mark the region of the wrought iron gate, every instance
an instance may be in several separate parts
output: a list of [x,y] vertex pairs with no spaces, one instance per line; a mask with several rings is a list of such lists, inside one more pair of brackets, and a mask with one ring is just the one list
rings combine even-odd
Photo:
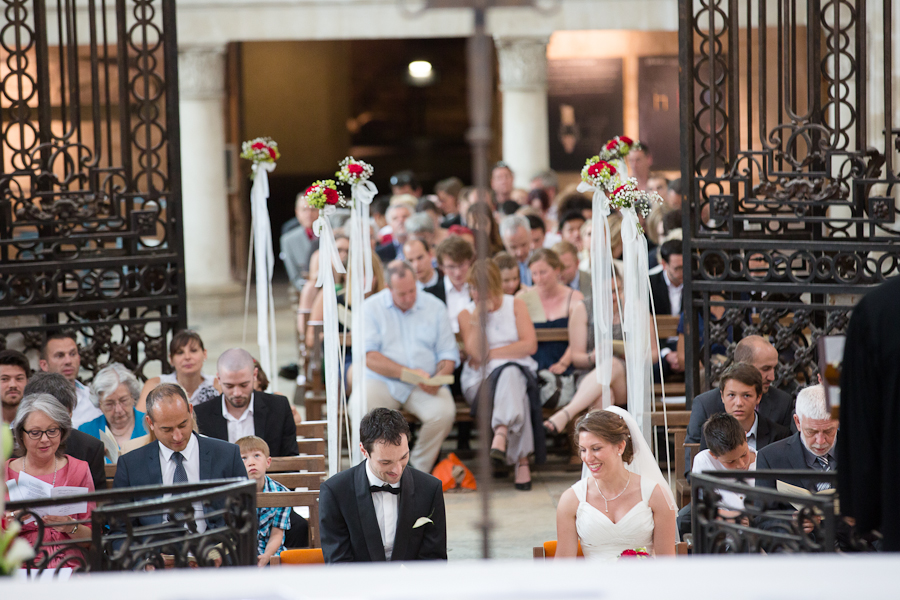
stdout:
[[47,331],[65,326],[81,333],[82,368],[92,372],[108,361],[120,361],[141,374],[148,361],[165,361],[167,333],[186,324],[182,239],[175,0],[0,0],[0,180],[0,345],[37,349]]
[[[895,210],[895,155],[900,141],[892,123],[891,64],[891,1],[831,0],[680,0],[680,40],[683,176],[688,200],[683,222],[686,264],[684,307],[690,306],[692,342],[686,349],[686,361],[694,370],[688,378],[688,397],[698,392],[700,360],[705,367],[705,384],[710,385],[730,362],[735,342],[750,334],[769,336],[781,355],[774,384],[789,391],[815,381],[815,343],[821,335],[844,332],[854,297],[900,271],[900,250]],[[715,360],[713,343],[727,347],[726,360]],[[888,108],[884,115],[876,114],[878,104]]]

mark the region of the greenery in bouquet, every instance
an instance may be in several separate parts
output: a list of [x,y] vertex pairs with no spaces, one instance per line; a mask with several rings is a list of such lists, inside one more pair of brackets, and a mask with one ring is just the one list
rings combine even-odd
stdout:
[[[243,142],[240,157],[254,163],[254,165],[261,163],[275,163],[281,156],[276,142],[270,138],[266,137],[263,137]],[[251,175],[251,179],[255,177],[255,169]]]
[[[645,218],[651,213],[653,203],[660,203],[664,200],[655,192],[650,192],[642,191],[637,189],[637,181],[633,178],[629,178],[622,184],[612,190],[608,195],[610,208],[619,210],[626,209],[634,209],[637,214]],[[643,234],[643,229],[639,226],[639,233]]]
[[[635,145],[635,142],[630,138],[626,136],[615,136],[604,145],[604,147],[599,154],[599,158],[606,161],[619,160],[623,160]],[[639,148],[640,144],[638,141],[637,145]]]
[[340,170],[335,173],[336,177],[342,182],[352,185],[370,179],[374,172],[374,167],[363,161],[354,159],[351,155],[343,159],[339,164]]
[[[34,556],[33,548],[28,542],[18,537],[21,526],[18,520],[5,517],[5,499],[6,494],[5,483],[0,479],[0,575],[10,575],[20,567],[22,563]],[[12,452],[13,441],[12,434],[7,424],[0,421],[0,464],[4,464]]]
[[332,206],[341,207],[346,205],[346,201],[343,196],[337,189],[335,180],[318,180],[307,188],[305,195],[309,205],[319,209],[323,209],[327,206]]
[[581,172],[582,181],[601,189],[606,190],[612,186],[618,171],[613,165],[596,155],[587,160]]

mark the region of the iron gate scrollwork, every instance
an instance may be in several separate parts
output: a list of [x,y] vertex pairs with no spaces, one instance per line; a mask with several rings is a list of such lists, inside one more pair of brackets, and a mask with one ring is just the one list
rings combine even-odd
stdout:
[[182,238],[175,0],[0,0],[4,23],[0,28],[0,263],[0,348],[10,345],[38,348],[46,332],[63,326],[80,332],[82,367],[91,373],[108,361],[119,361],[141,374],[148,361],[165,361],[167,333],[186,324]]
[[[895,157],[900,141],[892,123],[891,40],[891,0],[870,3],[860,0],[680,0],[682,171],[687,197],[683,219],[685,270],[684,307],[691,306],[689,331],[698,332],[687,346],[688,396],[699,392],[701,362],[706,385],[712,385],[730,361],[735,345],[744,335],[768,336],[780,354],[774,385],[791,392],[815,380],[815,347],[819,336],[844,333],[855,297],[900,271],[900,228],[895,227]],[[884,86],[867,82],[872,76],[884,77]],[[728,350],[724,356],[713,355],[717,343]],[[888,108],[883,114],[875,114],[878,103]]]

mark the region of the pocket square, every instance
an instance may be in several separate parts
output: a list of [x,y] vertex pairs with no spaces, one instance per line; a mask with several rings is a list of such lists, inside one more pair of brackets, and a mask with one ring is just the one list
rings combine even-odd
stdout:
[[413,529],[421,527],[429,523],[433,523],[433,522],[430,518],[426,517],[419,517],[413,526]]

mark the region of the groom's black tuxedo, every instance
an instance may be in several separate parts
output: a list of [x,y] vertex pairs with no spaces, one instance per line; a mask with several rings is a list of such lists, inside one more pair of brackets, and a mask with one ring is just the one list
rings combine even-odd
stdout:
[[[364,461],[355,467],[331,477],[321,485],[319,504],[321,543],[326,563],[385,561],[385,554]],[[430,560],[446,560],[446,522],[441,480],[407,466],[401,478],[396,532],[391,561]],[[413,529],[414,525],[420,517],[426,517],[434,521]]]

